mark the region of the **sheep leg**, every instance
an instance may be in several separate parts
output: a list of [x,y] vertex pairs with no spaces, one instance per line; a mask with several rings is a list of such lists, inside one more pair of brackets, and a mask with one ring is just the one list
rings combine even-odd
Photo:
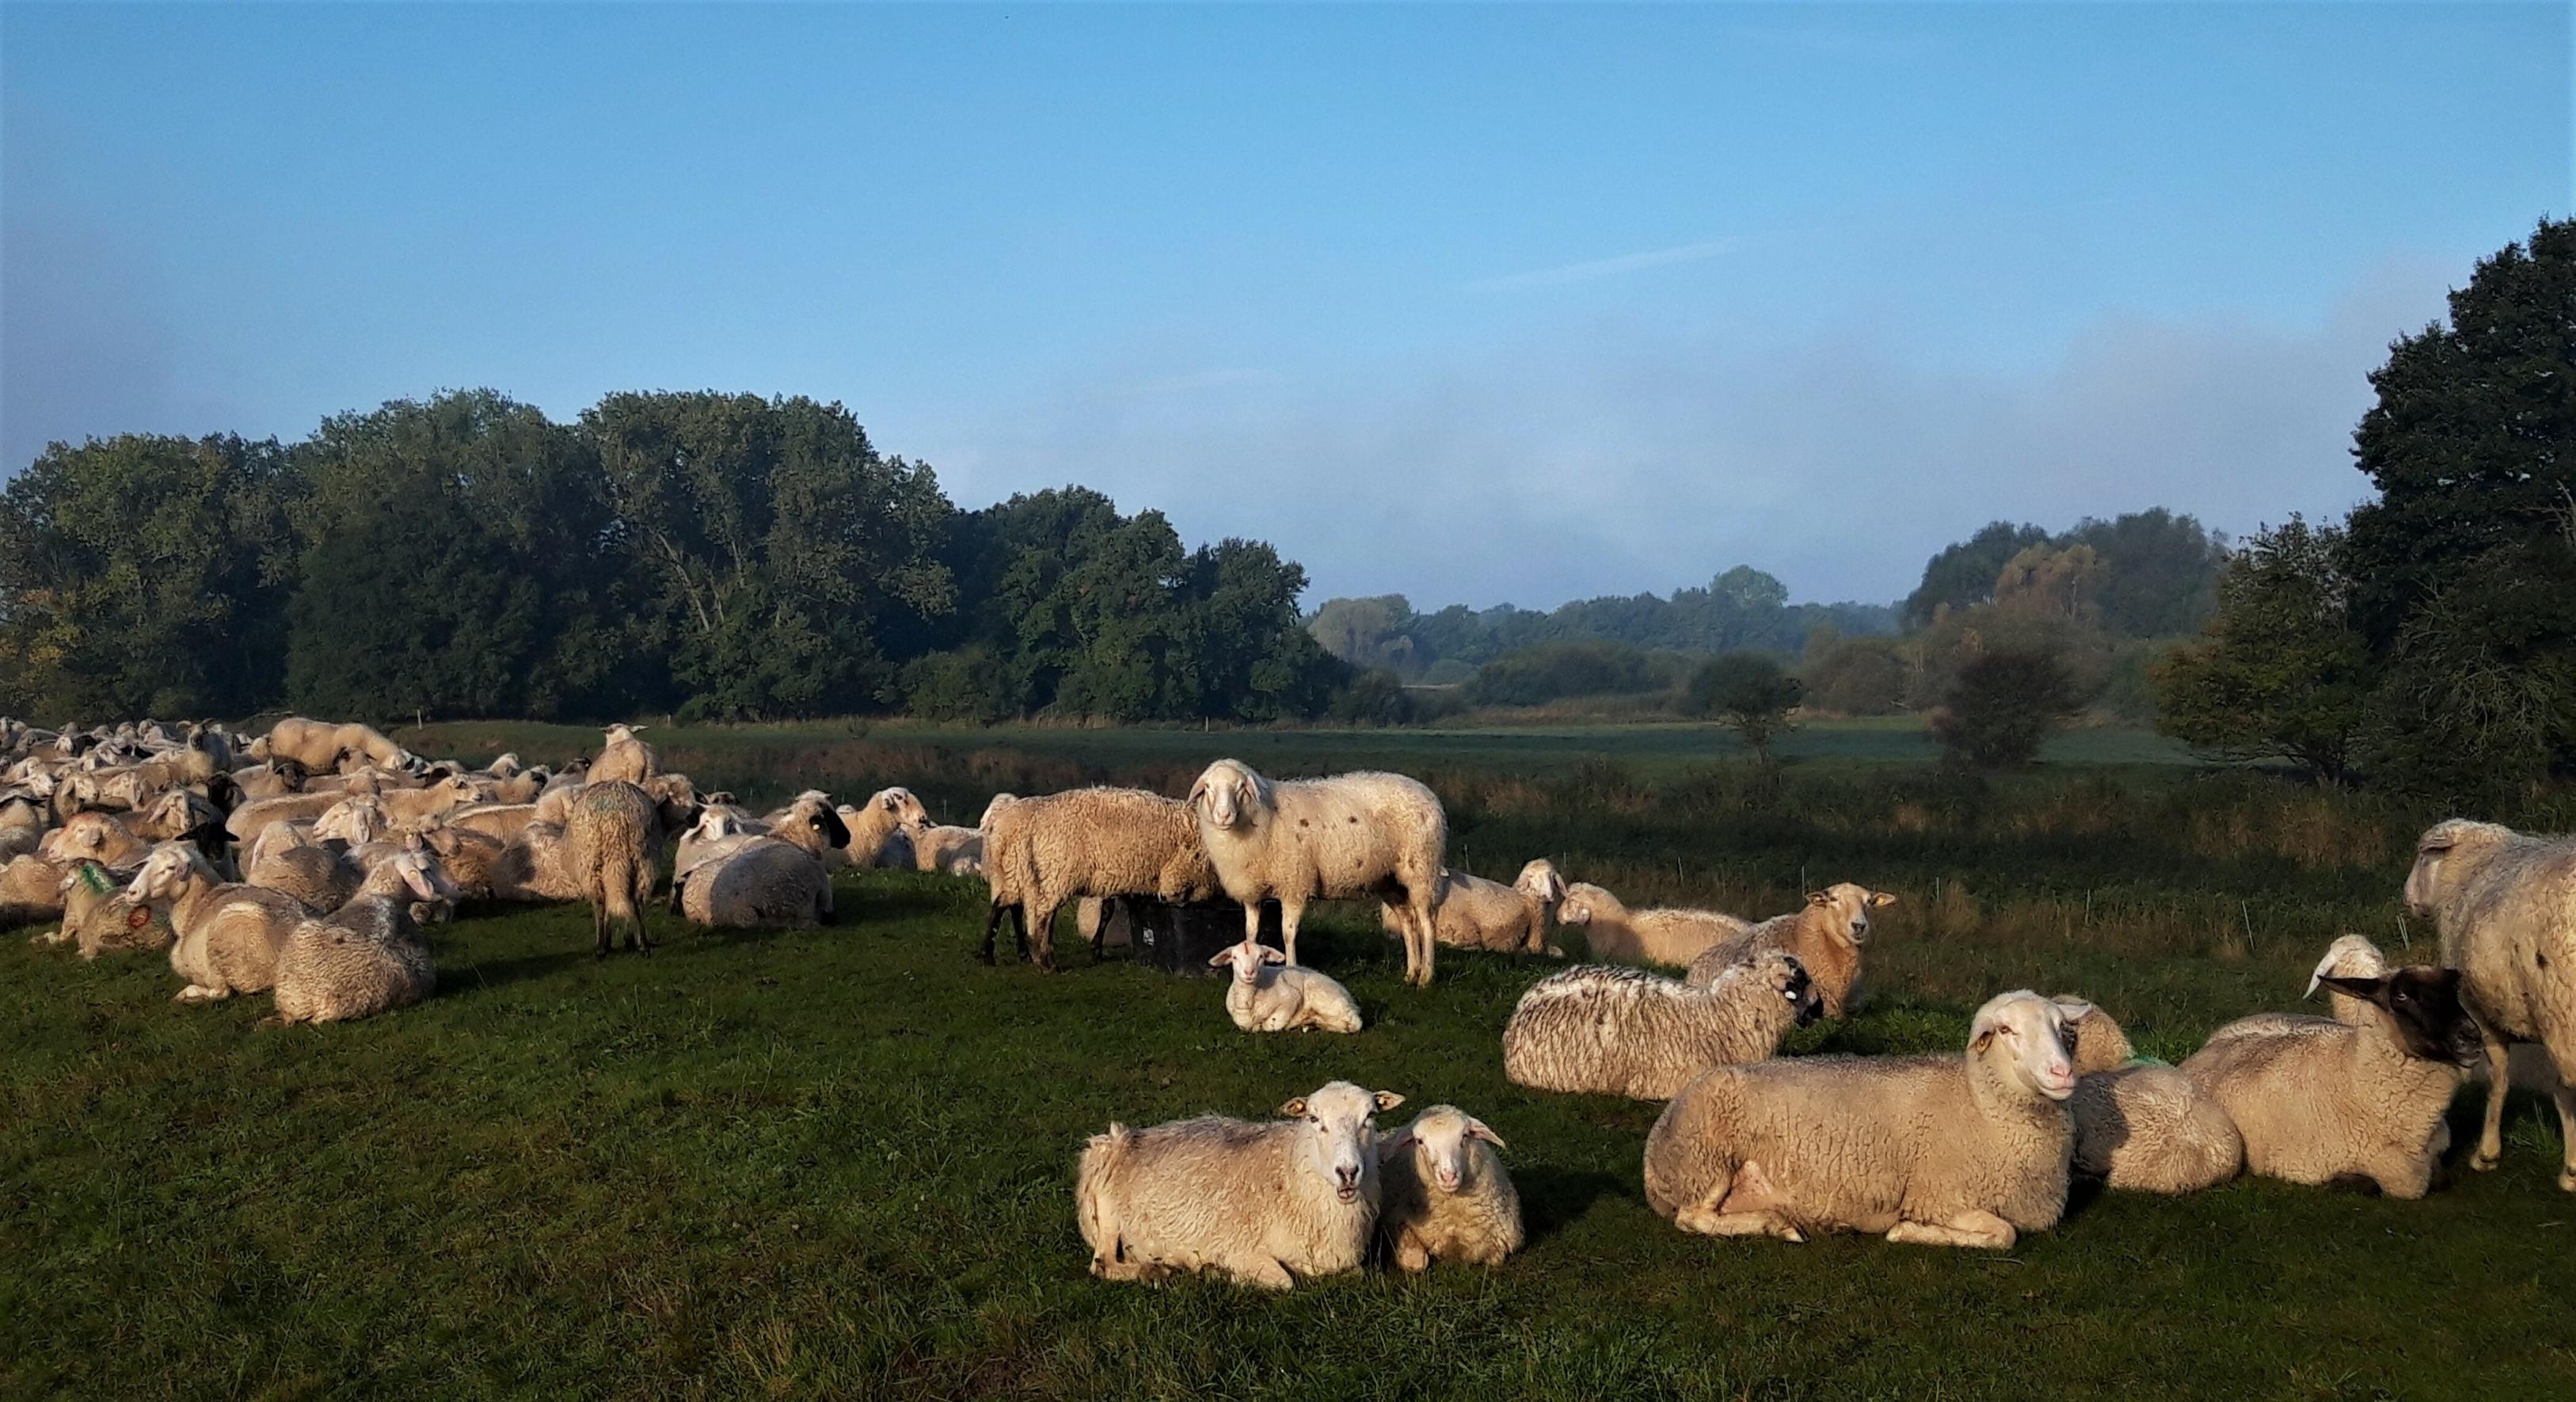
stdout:
[[2554,1090],[2553,1097],[2561,1123],[2563,1157],[2562,1170],[2556,1182],[2562,1191],[2576,1193],[2576,1085],[2566,1082],[2563,1070],[2561,1082]]
[[1285,1290],[1293,1288],[1295,1281],[1293,1274],[1282,1264],[1275,1259],[1270,1259],[1249,1270],[1234,1268],[1227,1272],[1240,1282],[1268,1289]]
[[1408,1225],[1399,1234],[1394,1255],[1396,1264],[1403,1270],[1409,1272],[1421,1272],[1431,1264],[1432,1256],[1418,1232]]
[[594,917],[595,959],[605,959],[613,948],[610,923],[604,904],[594,899],[592,906]]
[[1968,1211],[1940,1224],[1900,1220],[1885,1236],[1892,1243],[1994,1249],[2008,1249],[2017,1241],[2017,1231],[2009,1222],[1989,1212]]
[[1096,919],[1090,935],[1091,957],[1096,964],[1104,957],[1106,926],[1117,897],[1108,897],[1099,899],[1096,908]]
[[2469,1166],[2476,1171],[2491,1171],[2498,1166],[2501,1156],[2501,1125],[2510,1083],[2509,1044],[2493,1031],[2481,1028],[2488,1069],[2488,1092],[2479,1142]]
[[1052,973],[1057,969],[1052,953],[1052,938],[1054,919],[1058,907],[1050,903],[1029,910],[1022,931],[1022,953],[1026,956],[1033,940],[1035,949],[1034,961],[1039,969]]
[[1743,1236],[1771,1236],[1790,1243],[1803,1243],[1805,1239],[1794,1225],[1776,1213],[1766,1211],[1724,1213],[1701,1205],[1680,1210],[1674,1219],[1676,1227],[1687,1232],[1718,1237]]
[[1433,982],[1435,955],[1437,945],[1433,903],[1427,887],[1417,886],[1411,894],[1411,922],[1419,947],[1419,986],[1428,986]]
[[994,965],[996,961],[995,949],[997,932],[1008,906],[997,903],[990,907],[981,945],[976,957],[982,963],[988,966]]

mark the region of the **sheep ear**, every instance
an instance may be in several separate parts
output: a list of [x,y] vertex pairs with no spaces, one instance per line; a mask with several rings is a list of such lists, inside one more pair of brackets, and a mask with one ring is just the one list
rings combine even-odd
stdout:
[[1209,959],[1208,964],[1212,967],[1229,965],[1233,962],[1237,954],[1238,946],[1228,946]]
[[2378,1002],[2388,980],[2382,978],[2356,978],[2330,974],[2318,974],[2312,981],[2312,986],[2319,986],[2367,1001]]
[[1283,952],[1266,946],[1257,946],[1260,959],[1264,964],[1275,965],[1285,965],[1287,961]]
[[1307,1113],[1307,1099],[1301,1096],[1288,1100],[1279,1107],[1277,1113],[1284,1117],[1301,1117]]
[[1195,782],[1185,798],[1186,803],[1193,805],[1207,792],[1207,782],[1203,775],[1199,780]]
[[1413,1129],[1409,1126],[1403,1129],[1395,1131],[1388,1137],[1380,1141],[1381,1151],[1393,1151],[1408,1147],[1414,1143]]
[[2452,833],[2429,834],[2419,842],[2419,853],[2429,855],[2442,853],[2452,849],[2456,840]]
[[1386,1091],[1373,1092],[1373,1100],[1376,1110],[1381,1112],[1391,1110],[1404,1103],[1405,1097],[1397,1093]]
[[1498,1148],[1507,1148],[1505,1141],[1485,1123],[1473,1117],[1468,1117],[1466,1137],[1470,1139],[1480,1139]]
[[1977,1030],[1969,1045],[1969,1049],[1972,1054],[1981,1054],[1992,1045],[1998,1030],[1990,1024]]
[[1833,904],[1833,898],[1830,892],[1824,891],[1809,892],[1805,899],[1810,906],[1817,907],[1825,907]]
[[2086,1001],[2066,999],[2055,1000],[2055,1004],[2065,1022],[2072,1024],[2079,1022],[2093,1014],[2096,1006]]
[[1884,907],[1896,903],[1897,897],[1894,893],[1884,892],[1872,892],[1868,899],[1867,904],[1872,907]]

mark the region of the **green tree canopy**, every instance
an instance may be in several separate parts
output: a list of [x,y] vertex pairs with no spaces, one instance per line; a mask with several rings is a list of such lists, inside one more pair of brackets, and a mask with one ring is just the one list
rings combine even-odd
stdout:
[[1762,653],[1732,652],[1714,658],[1694,671],[1684,694],[1688,713],[1710,717],[1736,732],[1756,755],[1768,762],[1777,736],[1790,728],[1790,713],[1800,702],[1803,692],[1801,681],[1787,674],[1776,659]]
[[2335,527],[2312,527],[2295,515],[2281,527],[2260,533],[2231,560],[2219,586],[2217,608],[2200,638],[2173,651],[2155,671],[2160,731],[2204,751],[2237,759],[2284,758],[2324,780],[2339,781],[2349,768],[2357,739],[2369,715],[2372,677],[2368,648],[2349,620],[2351,585],[2343,573],[2343,533]]

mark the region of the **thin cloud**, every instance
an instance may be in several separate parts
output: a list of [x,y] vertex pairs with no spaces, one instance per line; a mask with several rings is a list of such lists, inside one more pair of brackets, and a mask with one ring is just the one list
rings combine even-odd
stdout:
[[1593,280],[1651,268],[1707,260],[1733,250],[1745,241],[1740,237],[1727,237],[1672,247],[1497,276],[1467,283],[1468,290],[1481,292],[1502,291],[1567,284]]

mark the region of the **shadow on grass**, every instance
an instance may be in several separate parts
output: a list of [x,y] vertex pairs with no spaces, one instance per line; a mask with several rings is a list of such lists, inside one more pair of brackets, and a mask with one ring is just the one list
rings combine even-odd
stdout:
[[439,995],[471,994],[564,973],[595,961],[592,949],[586,942],[582,947],[497,959],[488,959],[439,969]]
[[1524,1229],[1528,1245],[1534,1245],[1558,1233],[1583,1216],[1599,1198],[1623,1192],[1627,1185],[1612,1173],[1587,1169],[1571,1169],[1535,1164],[1514,1171],[1511,1177],[1522,1201]]

